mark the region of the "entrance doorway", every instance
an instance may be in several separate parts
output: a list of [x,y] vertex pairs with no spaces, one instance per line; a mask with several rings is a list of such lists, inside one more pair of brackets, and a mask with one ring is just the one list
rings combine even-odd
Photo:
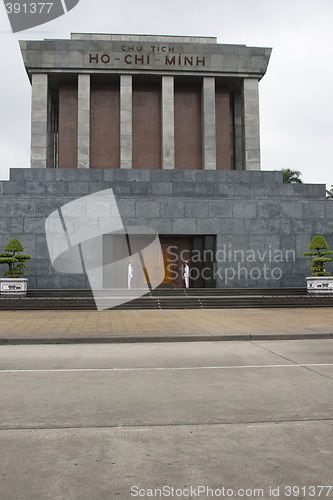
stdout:
[[165,277],[163,283],[159,286],[167,288],[185,288],[185,282],[183,278],[183,272],[184,260],[190,260],[192,251],[192,238],[189,236],[160,236],[160,241],[163,255],[165,270]]
[[[139,258],[139,262],[134,262],[134,275],[132,281],[132,288],[155,287],[160,283],[159,287],[180,289],[185,287],[185,281],[183,277],[185,259],[189,262],[190,272],[190,288],[215,288],[214,268],[215,264],[215,248],[216,236],[166,235],[159,235],[160,244],[162,249],[163,261],[161,257],[160,246],[151,245],[154,238],[149,236],[144,240],[142,235],[130,234],[131,246],[126,234],[105,234],[103,238],[103,286],[108,289],[117,288],[127,288],[127,266],[129,259]],[[141,260],[138,255],[139,249],[142,256]]]
[[215,288],[214,268],[215,260],[215,236],[211,235],[204,236],[164,235],[160,235],[160,241],[162,248],[165,270],[165,277],[160,287],[169,288],[185,288],[185,282],[183,276],[184,262],[188,259],[190,267],[190,288]]

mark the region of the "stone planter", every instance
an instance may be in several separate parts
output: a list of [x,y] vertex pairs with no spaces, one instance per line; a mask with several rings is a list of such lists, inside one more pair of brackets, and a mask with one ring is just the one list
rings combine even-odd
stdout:
[[333,276],[326,276],[321,277],[308,277],[306,278],[307,282],[307,289],[308,293],[321,294],[329,294],[333,293]]
[[27,283],[28,279],[26,278],[1,278],[0,281],[0,294],[3,295],[26,295],[27,291]]

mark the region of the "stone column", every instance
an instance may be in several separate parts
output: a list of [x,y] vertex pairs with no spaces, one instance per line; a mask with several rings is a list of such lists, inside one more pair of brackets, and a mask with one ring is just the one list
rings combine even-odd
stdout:
[[90,74],[79,74],[78,77],[78,168],[90,168]]
[[243,108],[244,112],[243,121],[244,119],[243,138],[244,170],[260,170],[260,142],[259,119],[259,98],[258,79],[245,79],[243,89]]
[[32,74],[32,93],[31,126],[31,168],[47,168],[47,164],[48,150],[47,152],[48,138],[48,74]]
[[120,78],[120,168],[131,169],[132,167],[132,75],[121,75]]
[[242,93],[238,92],[234,94],[234,98],[233,121],[234,119],[233,127],[234,133],[233,137],[234,145],[234,165],[236,170],[243,170],[244,168],[243,139],[243,97]]
[[202,106],[203,116],[202,120],[203,128],[203,163],[202,168],[206,170],[216,170],[216,118],[215,95],[215,77],[203,77],[202,98]]
[[174,114],[174,80],[173,76],[163,76],[162,79],[162,169],[175,169],[175,137]]

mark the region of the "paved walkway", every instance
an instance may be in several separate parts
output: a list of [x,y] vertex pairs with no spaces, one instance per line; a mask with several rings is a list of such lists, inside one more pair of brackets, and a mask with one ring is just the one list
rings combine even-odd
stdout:
[[0,343],[4,344],[8,343],[101,342],[179,341],[216,340],[244,340],[324,338],[333,339],[333,308],[268,309],[229,309],[197,310],[127,310],[87,311],[0,311]]

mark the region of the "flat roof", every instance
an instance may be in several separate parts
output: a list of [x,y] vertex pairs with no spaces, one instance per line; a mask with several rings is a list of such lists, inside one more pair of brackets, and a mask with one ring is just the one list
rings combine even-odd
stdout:
[[195,36],[159,35],[147,34],[114,34],[92,33],[71,33],[71,40],[90,40],[113,41],[138,41],[155,42],[188,43],[202,43],[217,44],[217,37]]

